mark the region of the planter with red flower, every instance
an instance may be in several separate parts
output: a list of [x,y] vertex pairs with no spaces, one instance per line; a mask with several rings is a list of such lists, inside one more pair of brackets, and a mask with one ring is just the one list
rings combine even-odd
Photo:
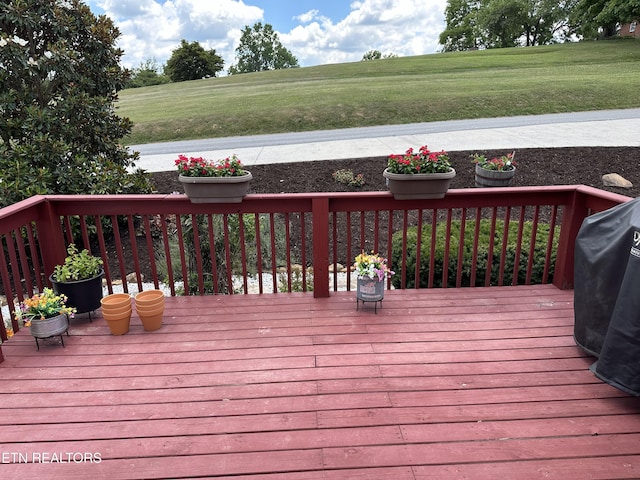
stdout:
[[457,175],[450,162],[449,157],[445,151],[431,152],[426,145],[421,147],[417,153],[410,147],[404,154],[391,154],[388,159],[388,165],[382,174],[386,179],[387,186],[396,199],[432,199],[443,198],[449,188],[450,182]]
[[186,194],[192,203],[239,203],[248,192],[249,184],[253,177],[249,171],[245,170],[236,155],[215,161],[208,160],[201,157],[187,157],[181,154],[175,162],[179,175],[179,180],[182,184]]
[[475,163],[475,187],[506,187],[510,186],[514,177],[516,171],[515,152],[490,159],[483,155],[477,154],[472,155],[472,162]]

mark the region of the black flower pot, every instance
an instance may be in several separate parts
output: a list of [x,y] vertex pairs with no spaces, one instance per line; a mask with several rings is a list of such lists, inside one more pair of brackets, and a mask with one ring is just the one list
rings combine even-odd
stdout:
[[57,294],[64,294],[68,299],[66,305],[76,308],[77,313],[84,313],[91,312],[101,307],[100,301],[103,295],[102,280],[105,271],[101,271],[98,275],[93,278],[69,282],[58,282],[53,280],[52,276],[49,277],[53,287],[53,291]]

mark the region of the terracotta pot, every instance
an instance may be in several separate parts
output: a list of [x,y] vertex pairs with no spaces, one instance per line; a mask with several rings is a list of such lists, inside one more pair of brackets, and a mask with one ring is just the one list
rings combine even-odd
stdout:
[[105,316],[105,320],[106,320],[112,335],[123,335],[128,333],[130,324],[131,314],[130,312],[129,314],[117,316]]
[[164,303],[165,299],[163,291],[158,290],[151,290],[147,291],[141,292],[135,295],[136,311],[143,325],[145,331],[152,331],[157,330],[161,327],[164,310]]
[[135,295],[136,308],[143,306],[156,305],[161,303],[164,304],[164,293],[160,290],[148,290],[139,293]]
[[445,173],[409,174],[398,174],[392,173],[385,169],[383,175],[386,179],[387,185],[395,199],[403,200],[418,199],[438,199],[444,197],[452,180],[456,174],[455,170],[452,167],[449,172]]
[[110,311],[114,311],[125,306],[131,307],[131,295],[124,293],[118,293],[116,294],[112,294],[102,298],[100,303],[102,307],[103,313],[105,310]]
[[137,307],[136,311],[143,325],[145,331],[152,331],[157,330],[161,327],[164,310],[164,304],[160,304],[162,305],[139,307]]
[[162,325],[163,311],[155,315],[138,314],[143,325],[144,331],[154,331],[160,329]]
[[101,302],[102,308],[102,315],[107,322],[111,332],[114,335],[121,335],[126,334],[129,330],[132,308],[131,296],[129,294],[121,293],[119,294],[112,294],[102,298]]
[[179,180],[182,184],[186,194],[192,203],[239,203],[249,190],[249,184],[252,179],[251,172],[246,172],[246,174],[241,176],[225,177],[192,177],[179,175]]

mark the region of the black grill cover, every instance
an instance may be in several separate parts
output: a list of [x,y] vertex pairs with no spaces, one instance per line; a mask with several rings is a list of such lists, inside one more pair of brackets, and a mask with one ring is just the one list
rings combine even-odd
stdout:
[[574,336],[577,344],[599,360],[590,368],[598,378],[632,395],[640,396],[640,197],[584,219],[577,238],[575,251],[574,304],[575,317]]

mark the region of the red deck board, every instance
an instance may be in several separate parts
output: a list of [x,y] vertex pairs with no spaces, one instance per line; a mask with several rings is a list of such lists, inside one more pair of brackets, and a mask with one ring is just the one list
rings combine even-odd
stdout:
[[468,478],[636,478],[640,476],[640,401],[600,382],[587,368],[594,362],[573,343],[573,294],[547,285],[466,289],[388,291],[377,314],[370,308],[356,310],[353,292],[334,293],[330,299],[314,299],[312,294],[294,294],[168,298],[163,328],[145,333],[134,314],[129,335],[114,338],[98,313],[92,323],[82,316],[74,320],[63,348],[55,342],[44,342],[39,353],[26,328],[2,346],[6,362],[0,364],[0,453],[100,452],[102,463],[26,463],[2,461],[2,478],[173,478],[200,477],[262,480]]

